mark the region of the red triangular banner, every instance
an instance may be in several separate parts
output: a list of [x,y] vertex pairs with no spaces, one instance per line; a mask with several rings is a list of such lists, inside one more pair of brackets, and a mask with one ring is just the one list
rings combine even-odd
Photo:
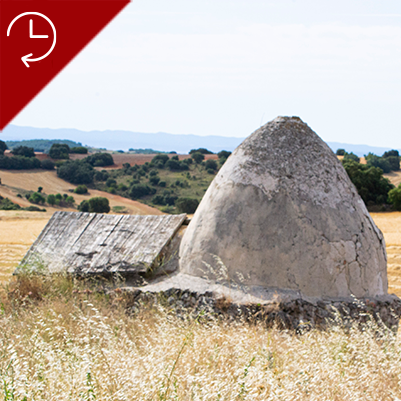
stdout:
[[128,4],[129,0],[33,0],[28,1],[0,0],[0,130],[2,130],[109,22]]

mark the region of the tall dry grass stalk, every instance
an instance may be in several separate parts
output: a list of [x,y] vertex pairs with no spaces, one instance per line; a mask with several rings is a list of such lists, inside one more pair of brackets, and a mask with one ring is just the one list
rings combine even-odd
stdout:
[[176,318],[171,311],[155,307],[145,309],[134,317],[126,315],[124,298],[117,293],[115,297],[99,296],[66,279],[51,284],[35,282],[35,293],[26,281],[22,287],[18,283],[2,293],[0,344],[0,393],[4,400],[266,400],[393,400],[401,395],[401,337],[384,332],[378,333],[373,326],[364,331],[352,329],[347,333],[337,327],[328,332],[311,331],[299,337],[292,332],[266,329],[261,322],[253,325],[244,323],[184,321]]

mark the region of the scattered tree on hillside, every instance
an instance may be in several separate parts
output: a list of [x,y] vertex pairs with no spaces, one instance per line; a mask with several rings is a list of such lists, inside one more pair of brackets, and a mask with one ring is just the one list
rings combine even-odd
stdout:
[[21,156],[30,158],[35,157],[34,149],[30,147],[23,146],[19,146],[15,148],[10,152],[15,156]]
[[0,156],[4,154],[5,150],[7,150],[7,146],[5,142],[1,140],[0,141]]
[[190,150],[189,154],[200,153],[204,155],[207,154],[212,154],[214,153],[209,150],[204,148],[197,148],[199,149],[194,149]]
[[55,163],[49,159],[44,159],[46,160],[41,161],[41,168],[47,170],[54,170],[55,166]]
[[203,161],[205,157],[204,154],[203,154],[199,152],[195,152],[191,154],[191,158],[198,164],[199,164]]
[[208,170],[212,170],[213,172],[217,170],[218,168],[217,162],[214,160],[210,159],[208,160],[207,160],[205,164],[205,168]]
[[176,206],[179,211],[183,213],[194,214],[200,202],[196,199],[188,198],[178,198],[175,203]]
[[95,167],[108,166],[114,165],[114,161],[112,155],[108,153],[96,153],[94,154],[89,156],[82,160],[85,162]]
[[223,151],[218,152],[218,154],[217,154],[219,159],[224,159],[222,158],[226,159],[233,153],[225,150],[221,150]]
[[82,201],[78,207],[78,210],[82,212],[97,213],[108,213],[110,210],[109,201],[107,198],[101,197],[95,197],[88,200],[86,200]]
[[88,193],[88,189],[86,185],[80,184],[82,185],[79,185],[75,188],[74,193],[79,194],[84,194]]
[[155,189],[143,184],[135,184],[133,185],[132,185],[129,191],[129,196],[133,199],[139,199],[145,196],[154,194],[156,192]]
[[0,156],[0,169],[16,170],[29,169],[37,169],[41,167],[41,161],[35,157],[31,157],[17,156],[9,157],[2,155],[4,156]]
[[395,210],[401,211],[401,184],[396,188],[394,188],[390,190],[388,195],[389,201],[393,206],[394,206]]
[[394,187],[389,180],[383,177],[383,170],[379,168],[361,164],[351,160],[343,161],[344,167],[355,187],[367,206],[385,204],[387,201],[389,191]]
[[70,153],[73,154],[86,154],[88,153],[88,149],[87,148],[82,146],[77,146],[79,147],[73,147],[70,149]]
[[94,177],[95,180],[98,181],[106,181],[109,177],[109,173],[105,170],[101,170],[103,171],[96,171]]
[[337,149],[336,154],[338,156],[345,156],[346,152],[345,149]]
[[54,206],[56,203],[56,198],[54,194],[49,194],[47,197],[47,202],[50,206]]
[[69,159],[70,147],[66,144],[53,144],[51,148],[50,147],[49,156],[53,159]]
[[348,153],[346,152],[343,159],[345,161],[354,161],[358,163],[360,162],[360,158],[352,152]]
[[45,199],[39,192],[35,192],[30,195],[28,200],[32,203],[37,204],[41,204],[45,203]]
[[155,156],[154,156],[151,162],[151,164],[159,168],[163,169],[166,163],[169,160],[169,156],[166,154],[159,154]]
[[387,152],[386,152],[380,157],[371,153],[365,156],[368,165],[381,168],[384,173],[388,173],[392,171],[400,171],[400,159],[399,154],[397,150],[392,150]]
[[82,160],[77,160],[73,161],[67,161],[57,168],[57,175],[61,178],[74,184],[89,184],[93,182],[94,171],[93,167],[89,164]]

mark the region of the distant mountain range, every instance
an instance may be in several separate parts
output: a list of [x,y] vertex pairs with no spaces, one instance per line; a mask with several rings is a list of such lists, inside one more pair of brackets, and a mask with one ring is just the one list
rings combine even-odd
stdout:
[[[0,134],[0,139],[7,141],[29,140],[36,139],[66,139],[81,143],[96,148],[105,148],[111,150],[123,150],[127,151],[130,148],[150,148],[164,152],[175,151],[183,154],[187,153],[192,149],[203,147],[215,152],[222,150],[233,151],[245,138],[214,136],[178,135],[160,132],[156,133],[143,133],[117,130],[95,131],[82,131],[75,129],[56,129],[24,127],[9,125]],[[366,145],[359,145],[334,142],[326,142],[334,152],[341,147],[349,152],[353,152],[359,156],[362,156],[370,152],[380,155],[386,151],[392,149],[391,147],[377,147]]]

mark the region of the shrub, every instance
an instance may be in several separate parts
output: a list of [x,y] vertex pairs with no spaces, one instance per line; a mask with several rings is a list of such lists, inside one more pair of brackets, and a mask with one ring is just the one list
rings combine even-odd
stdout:
[[20,156],[29,157],[27,158],[35,157],[34,149],[30,147],[24,146],[18,146],[11,151],[12,154],[16,156]]
[[17,204],[13,203],[10,199],[7,198],[3,198],[1,195],[0,198],[0,210],[18,210],[22,208]]
[[88,193],[88,189],[86,185],[80,184],[82,185],[79,185],[75,188],[74,193],[79,194],[84,194]]
[[142,177],[146,175],[146,171],[144,170],[142,169],[144,168],[139,168],[137,171],[137,175],[140,177]]
[[74,147],[70,149],[70,153],[75,154],[86,154],[88,153],[88,149],[86,147],[80,146],[78,147]]
[[75,203],[75,199],[71,196],[67,196],[65,199],[66,204],[70,206],[71,206]]
[[218,158],[221,159],[223,158],[226,159],[230,156],[232,152],[226,151],[227,150],[223,150],[219,152],[218,153]]
[[47,197],[47,203],[52,206],[56,204],[56,199],[54,194],[49,194]]
[[350,161],[354,161],[358,163],[360,162],[360,158],[352,152],[350,153],[346,153],[344,156],[343,160],[348,161],[346,160]]
[[378,205],[386,203],[387,201],[389,191],[394,187],[389,181],[389,180],[383,177],[383,170],[379,168],[361,164],[351,160],[343,161],[344,167],[357,190],[359,194],[367,205],[371,205],[375,204]]
[[207,160],[205,164],[205,168],[208,170],[209,169],[213,170],[217,170],[218,168],[217,162],[214,160],[210,160],[212,159],[208,160]]
[[369,153],[366,157],[367,162],[367,166],[378,167],[382,169],[384,173],[388,173],[391,171],[389,162],[385,159],[371,153]]
[[158,185],[161,187],[166,187],[167,184],[166,181],[160,181]]
[[214,153],[204,148],[199,148],[197,149],[192,149],[189,153],[189,154],[200,153],[204,155],[207,154],[212,154]]
[[345,156],[346,152],[345,149],[337,149],[336,154],[338,156]]
[[41,193],[43,189],[43,187],[39,186],[37,190],[38,193]]
[[78,206],[78,210],[82,212],[97,213],[108,213],[110,210],[109,201],[107,198],[101,197],[95,197],[88,200],[86,200],[82,201],[80,205]]
[[389,150],[391,151],[387,151],[381,156],[384,158],[392,157],[396,157],[398,158],[400,157],[399,152],[398,150]]
[[166,164],[166,168],[167,167],[172,171],[180,171],[181,169],[181,164],[178,160],[171,158],[173,159],[168,160]]
[[394,188],[390,190],[388,196],[389,202],[393,205],[396,210],[401,211],[401,184],[396,188]]
[[[163,168],[166,163],[169,159],[169,156],[166,154],[159,154],[155,156],[154,156],[151,162],[153,164],[160,168]],[[162,167],[159,167],[160,166]]]
[[188,198],[178,198],[175,203],[176,206],[180,212],[184,213],[193,214],[196,210],[200,202],[196,199]]
[[202,162],[203,161],[205,157],[203,156],[205,155],[199,152],[196,152],[191,154],[192,159],[198,164]]
[[49,154],[49,156],[53,159],[69,159],[70,147],[66,144],[53,144],[50,149]]
[[106,166],[110,166],[114,164],[114,161],[112,155],[108,153],[96,153],[94,154],[89,156],[82,160],[84,161],[95,167]]
[[78,210],[81,212],[85,212],[88,213],[89,211],[89,201],[87,200],[82,201],[78,206]]
[[152,203],[156,205],[162,205],[162,206],[166,205],[165,199],[164,196],[158,195],[157,195],[152,198]]
[[159,183],[160,179],[160,177],[156,176],[152,176],[149,178],[149,182],[153,185],[157,185]]
[[385,158],[389,164],[391,172],[392,171],[399,171],[400,169],[400,157],[394,156],[390,156]]
[[0,156],[0,169],[18,170],[27,169],[36,169],[41,167],[41,161],[35,157],[27,158],[29,157],[19,156],[8,157],[6,156]]
[[37,204],[41,204],[45,203],[45,198],[40,193],[36,192],[34,192],[34,193],[30,195],[29,200],[32,203]]
[[208,174],[215,174],[215,170],[211,169],[208,169],[206,170]]
[[46,212],[46,209],[42,208],[44,209],[39,208],[35,206],[30,206],[23,209],[27,211],[38,212]]
[[41,168],[47,170],[54,170],[55,166],[55,163],[49,159],[44,159],[46,160],[41,161]]
[[101,170],[103,171],[96,171],[94,175],[94,179],[97,181],[106,181],[109,177],[109,173],[105,170]]
[[116,180],[112,178],[108,178],[106,182],[106,186],[109,187],[115,187],[117,186],[117,182]]
[[4,154],[5,150],[7,150],[8,147],[7,146],[5,142],[1,140],[0,141],[0,156]]
[[57,170],[57,175],[61,178],[74,184],[89,184],[93,182],[94,171],[93,167],[89,164],[83,161],[76,160],[74,161],[68,161],[62,164]]
[[133,185],[132,185],[129,191],[129,196],[133,199],[138,199],[151,194],[154,193],[150,187],[146,185],[139,184],[135,184]]
[[118,190],[123,191],[129,190],[128,189],[128,187],[124,184],[122,183],[118,185]]
[[173,206],[178,198],[177,196],[173,195],[165,195],[164,197],[164,201],[166,205]]

